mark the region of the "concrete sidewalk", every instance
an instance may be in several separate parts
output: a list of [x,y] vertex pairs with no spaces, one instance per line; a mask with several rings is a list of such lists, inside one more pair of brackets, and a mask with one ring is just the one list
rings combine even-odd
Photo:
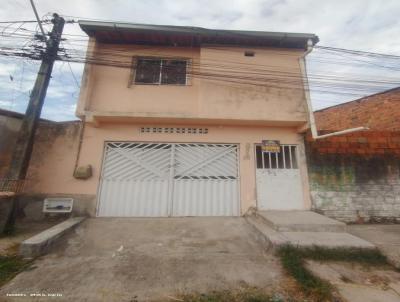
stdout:
[[[5,298],[7,293],[45,293],[63,294],[53,299],[59,301],[131,301],[135,299],[142,301],[148,299],[166,298],[182,291],[209,291],[215,289],[227,289],[244,285],[273,288],[282,281],[283,274],[278,259],[268,253],[263,245],[255,240],[253,230],[243,218],[175,218],[161,219],[98,218],[85,220],[72,234],[66,235],[65,240],[49,254],[35,261],[33,270],[23,272],[0,289],[0,301],[27,301],[27,298]],[[48,301],[44,298],[37,301]]]
[[363,225],[348,225],[348,231],[352,234],[369,241],[375,244],[381,251],[384,254],[388,257],[390,262],[399,268],[400,268],[400,224],[390,224],[386,225],[380,224],[367,224]]

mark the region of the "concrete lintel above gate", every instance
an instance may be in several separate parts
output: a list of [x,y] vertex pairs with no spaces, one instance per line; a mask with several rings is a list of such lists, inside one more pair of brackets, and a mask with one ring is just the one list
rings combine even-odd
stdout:
[[144,113],[116,112],[95,111],[85,112],[85,120],[98,126],[101,123],[143,123],[183,124],[214,125],[256,126],[288,127],[303,127],[306,123],[306,121],[300,120],[296,121],[270,120],[261,120],[253,119],[255,120],[237,119],[214,119],[196,116],[176,115],[166,116],[165,113],[159,114],[142,112]]

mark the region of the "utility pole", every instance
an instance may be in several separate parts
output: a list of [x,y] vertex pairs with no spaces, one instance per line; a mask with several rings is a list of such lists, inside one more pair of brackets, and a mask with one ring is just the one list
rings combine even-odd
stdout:
[[[33,147],[35,134],[37,127],[51,76],[54,63],[56,59],[58,51],[65,20],[56,14],[54,14],[52,19],[53,27],[48,39],[45,39],[46,43],[46,50],[43,56],[42,61],[30,98],[28,106],[19,131],[14,150],[7,177],[11,181],[17,182],[25,180]],[[14,196],[12,206],[5,226],[4,233],[8,233],[12,231],[15,223],[18,206],[18,197]]]

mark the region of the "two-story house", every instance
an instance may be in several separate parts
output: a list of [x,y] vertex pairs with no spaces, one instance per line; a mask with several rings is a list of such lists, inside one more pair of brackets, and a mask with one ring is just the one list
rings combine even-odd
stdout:
[[92,165],[93,175],[87,180],[70,180],[62,192],[89,196],[86,206],[92,215],[103,216],[157,217],[172,216],[240,216],[253,207],[261,209],[310,209],[310,203],[307,172],[302,133],[308,126],[307,85],[304,60],[308,47],[318,42],[318,37],[312,34],[225,30],[214,30],[192,27],[148,25],[109,22],[79,21],[81,28],[90,37],[77,112],[84,124],[79,150],[78,166]]

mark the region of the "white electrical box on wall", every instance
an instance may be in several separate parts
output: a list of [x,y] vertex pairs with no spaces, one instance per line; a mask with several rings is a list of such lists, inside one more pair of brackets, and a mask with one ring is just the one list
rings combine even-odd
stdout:
[[44,201],[43,208],[43,212],[50,213],[68,213],[72,212],[73,204],[73,199],[71,198],[46,198]]

